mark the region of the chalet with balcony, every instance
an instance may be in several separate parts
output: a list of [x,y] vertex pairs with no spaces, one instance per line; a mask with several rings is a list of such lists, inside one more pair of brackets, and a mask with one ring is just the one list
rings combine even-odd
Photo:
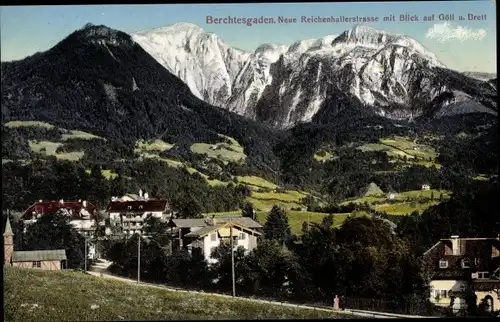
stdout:
[[186,247],[190,253],[197,251],[202,253],[207,261],[211,264],[217,261],[212,258],[213,250],[222,243],[230,243],[231,235],[233,239],[233,247],[242,247],[248,252],[257,247],[257,237],[261,235],[262,225],[251,219],[246,217],[221,216],[217,217],[198,219],[170,219],[169,225],[174,242],[174,247],[180,248]]
[[426,252],[424,254],[424,258],[433,270],[433,276],[431,282],[431,288],[430,301],[434,304],[440,306],[449,306],[453,297],[453,308],[456,313],[466,308],[466,292],[473,291],[477,297],[478,306],[483,300],[487,302],[489,310],[493,311],[500,309],[500,236],[496,238],[461,238],[457,235],[450,238],[442,239]]

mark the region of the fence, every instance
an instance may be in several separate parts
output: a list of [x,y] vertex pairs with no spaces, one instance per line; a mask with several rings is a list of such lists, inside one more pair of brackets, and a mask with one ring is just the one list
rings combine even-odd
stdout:
[[399,300],[378,299],[368,298],[356,298],[342,297],[340,301],[342,307],[359,310],[365,310],[391,313],[409,315],[431,315],[432,309],[431,304],[425,301]]

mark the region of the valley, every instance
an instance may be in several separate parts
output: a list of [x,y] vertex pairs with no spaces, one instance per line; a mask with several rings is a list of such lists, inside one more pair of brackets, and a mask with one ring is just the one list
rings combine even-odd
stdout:
[[[176,146],[160,139],[136,141],[133,150],[136,160],[154,159],[163,162],[170,167],[184,169],[191,175],[196,173],[210,186],[242,185],[248,188],[249,192],[244,201],[251,204],[256,213],[256,220],[263,224],[271,208],[276,205],[287,210],[291,228],[294,233],[301,235],[303,222],[320,223],[329,212],[313,211],[310,203],[312,199],[317,206],[324,206],[328,204],[326,196],[313,190],[309,191],[281,187],[276,183],[259,176],[230,174],[223,180],[207,174],[215,171],[218,176],[229,163],[241,164],[245,159],[244,149],[235,139],[224,135],[219,135],[219,141],[212,144],[199,142],[191,144],[191,152],[198,158],[197,162],[184,162],[164,154]],[[408,215],[414,212],[421,213],[430,207],[450,198],[450,191],[433,189],[425,190],[395,191],[383,191],[376,187],[377,194],[361,195],[348,198],[339,202],[339,206],[350,206],[356,208],[357,204],[364,207],[341,213],[334,213],[334,225],[339,227],[348,216],[358,216],[369,215],[371,211],[395,216]],[[334,160],[337,152],[354,147],[361,152],[379,151],[386,154],[393,173],[413,165],[422,165],[439,169],[439,164],[435,163],[438,154],[431,145],[419,144],[407,137],[394,136],[380,139],[378,144],[368,143],[358,146],[350,144],[332,149],[321,148],[312,158],[321,163]],[[51,141],[41,136],[39,140],[28,140],[31,153],[40,157],[53,156],[60,160],[77,162],[85,155],[85,151],[69,152],[59,152],[68,150],[66,144],[70,142],[104,140],[95,135],[81,131],[70,131],[58,128],[50,123],[33,121],[8,122],[4,126],[11,129],[27,129],[32,128],[58,130],[62,133],[59,138]],[[219,212],[206,212],[204,216],[235,215],[242,215],[239,209]],[[108,180],[116,179],[118,175],[115,169],[101,169],[102,176]],[[112,164],[123,162],[119,159],[115,159]],[[478,176],[479,180],[488,180],[482,176]],[[92,170],[87,169],[86,173],[90,175]]]

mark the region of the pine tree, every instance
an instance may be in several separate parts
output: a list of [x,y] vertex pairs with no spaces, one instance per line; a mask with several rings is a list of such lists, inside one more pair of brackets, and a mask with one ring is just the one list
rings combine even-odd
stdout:
[[242,210],[242,217],[247,217],[251,218],[255,220],[254,215],[254,210],[252,204],[248,202],[246,202]]
[[267,217],[266,222],[263,228],[265,238],[268,239],[277,241],[283,244],[288,241],[291,236],[291,231],[286,212],[278,206],[273,206]]

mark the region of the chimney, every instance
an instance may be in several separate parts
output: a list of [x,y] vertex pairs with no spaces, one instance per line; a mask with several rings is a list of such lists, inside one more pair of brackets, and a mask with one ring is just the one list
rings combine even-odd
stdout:
[[145,192],[144,195],[144,199],[147,200],[149,199],[149,196],[147,192]]
[[59,203],[62,204],[64,203],[64,200],[62,199],[60,199]]
[[457,235],[453,235],[452,237],[451,235],[452,249],[452,254],[455,255],[460,255],[460,243],[459,236]]
[[41,203],[44,201],[41,199],[38,201]]
[[213,216],[212,214],[211,221],[211,225],[215,225],[217,221],[214,214]]
[[139,191],[139,196],[142,200],[143,194],[143,192],[141,188]]
[[83,208],[86,208],[87,206],[87,201],[85,200],[83,200],[82,204]]

